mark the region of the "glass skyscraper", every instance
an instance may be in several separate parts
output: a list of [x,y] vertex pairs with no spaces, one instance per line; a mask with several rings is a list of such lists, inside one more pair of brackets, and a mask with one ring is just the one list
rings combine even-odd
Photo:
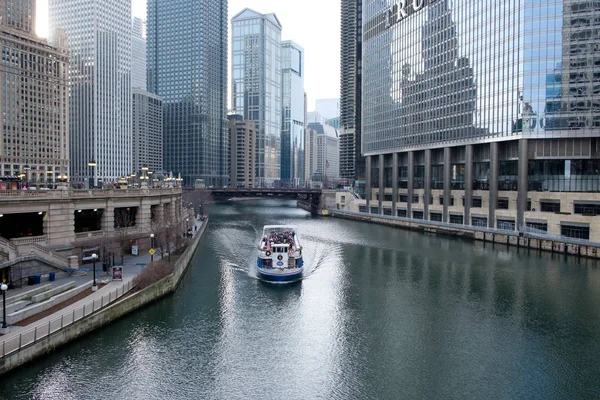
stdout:
[[600,212],[597,194],[600,189],[600,42],[600,10],[597,2],[574,0],[524,0],[519,2],[426,0],[398,1],[362,0],[362,151],[367,157],[367,185],[370,191],[364,211],[414,218],[519,231],[535,230],[584,239],[600,240],[600,228],[590,216]]
[[365,179],[365,163],[361,153],[361,98],[362,80],[361,69],[362,47],[362,0],[341,0],[341,46],[340,73],[341,79],[340,86],[341,90],[340,97],[340,123],[341,127],[340,138],[340,177],[349,181]]
[[[95,0],[93,8],[87,1],[73,0],[49,0],[49,31],[52,44],[67,41],[70,59],[70,105],[69,112],[71,167],[71,178],[73,182],[87,183],[90,178],[95,186],[101,178],[106,182],[113,181],[132,172],[132,150],[131,39],[131,0]],[[95,168],[87,165],[92,161],[96,163]]]
[[281,115],[282,103],[281,99],[282,93],[281,25],[275,14],[262,14],[246,8],[232,18],[232,111],[245,119],[254,121],[257,132],[257,186],[270,185],[281,179],[281,137],[282,119]]
[[192,185],[196,179],[204,179],[208,186],[220,186],[229,184],[229,159],[226,98],[227,90],[227,0],[148,0],[147,46],[147,90],[163,98],[164,154],[164,168],[176,174],[181,173],[185,185]]
[[305,123],[304,119],[305,113],[304,86],[304,49],[292,41],[283,41],[282,46],[282,112],[281,143],[281,180],[285,185],[297,186],[304,181],[304,139]]

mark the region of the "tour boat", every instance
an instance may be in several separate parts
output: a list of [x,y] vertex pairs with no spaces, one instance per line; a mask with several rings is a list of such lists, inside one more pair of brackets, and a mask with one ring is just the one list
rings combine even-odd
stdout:
[[258,247],[257,271],[260,278],[272,281],[289,281],[301,278],[303,271],[302,249],[296,228],[292,226],[280,225],[265,225],[262,234]]

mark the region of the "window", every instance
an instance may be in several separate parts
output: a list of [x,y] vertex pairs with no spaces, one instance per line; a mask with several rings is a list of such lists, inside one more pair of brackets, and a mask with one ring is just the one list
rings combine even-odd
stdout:
[[424,217],[423,211],[413,211],[413,219],[418,219],[422,220]]
[[590,235],[590,231],[589,226],[581,225],[575,225],[572,223],[569,224],[565,223],[561,223],[561,235],[573,238],[589,240]]
[[392,194],[384,194],[384,201],[390,201],[390,203],[393,199]]
[[371,206],[370,209],[370,213],[373,214],[378,214],[379,212],[379,207],[377,206]]
[[398,209],[398,217],[407,217],[407,210],[405,209]]
[[408,196],[406,195],[402,195],[402,193],[399,197],[399,201],[405,203],[409,202],[408,201]]
[[585,203],[581,202],[574,202],[574,214],[600,215],[600,203],[594,202]]
[[384,215],[391,216],[392,214],[392,209],[390,208],[384,208]]
[[532,211],[532,204],[531,199],[528,199],[527,202],[527,211]]
[[508,198],[498,198],[497,205],[497,209],[509,209],[509,202]]
[[488,221],[487,217],[472,216],[472,226],[485,227],[489,226],[488,225]]
[[482,201],[481,197],[473,197],[472,199],[472,203],[471,207],[474,208],[481,208],[482,206]]
[[547,222],[535,222],[527,221],[526,224],[527,227],[532,228],[535,230],[537,230],[547,232],[548,228],[548,226]]
[[[443,205],[444,204],[443,199],[445,197],[441,196],[439,198],[440,205]],[[452,196],[450,201],[450,205],[448,206],[454,206],[454,197]]]
[[499,229],[506,230],[510,230],[514,231],[515,229],[515,221],[513,220],[498,219],[497,222],[497,228]]
[[430,214],[430,219],[431,221],[435,221],[442,222],[442,213],[433,212],[431,213]]
[[362,205],[359,205],[359,212],[366,213],[367,211],[367,210],[366,206]]
[[463,224],[463,215],[459,214],[450,214],[450,223],[453,224]]
[[560,212],[560,200],[540,200],[540,211],[545,212],[552,212],[557,213],[555,212]]

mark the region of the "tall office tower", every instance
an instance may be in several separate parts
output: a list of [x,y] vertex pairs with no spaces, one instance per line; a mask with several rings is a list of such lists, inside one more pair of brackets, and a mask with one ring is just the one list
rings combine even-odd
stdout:
[[132,20],[132,39],[131,52],[132,56],[131,61],[131,80],[132,88],[139,88],[146,91],[146,71],[147,67],[146,58],[146,41],[143,36],[143,22],[141,18],[135,17]]
[[100,179],[106,184],[132,172],[131,69],[131,2],[127,0],[96,0],[92,8],[88,2],[77,0],[49,0],[49,30],[51,43],[58,43],[66,37],[70,58],[70,122],[71,180],[86,186],[97,186]]
[[341,0],[341,78],[340,119],[341,130],[340,139],[340,175],[342,179],[365,181],[365,161],[362,155],[361,114],[362,73],[361,69],[362,49],[362,3],[367,0]]
[[503,4],[480,0],[465,4],[448,0],[400,2],[387,6],[378,0],[363,0],[363,151],[367,157],[367,202],[365,211],[421,219],[523,232],[548,232],[556,235],[596,241],[600,240],[600,229],[592,216],[599,213],[600,169],[600,74],[594,73],[600,65],[599,51],[600,13],[596,2],[573,0],[524,4],[520,10],[508,9]]
[[315,129],[311,128],[307,125],[305,132],[305,180],[307,183],[313,179],[313,174],[316,172],[317,166],[316,162],[317,158],[317,141],[316,139],[317,133]]
[[49,46],[45,39],[38,38],[35,34],[35,0],[0,0],[0,43],[2,58],[0,62],[0,113],[2,120],[0,127],[0,176],[21,176],[27,184],[52,185],[58,176],[67,176],[69,164],[68,54],[65,48]]
[[224,186],[229,184],[229,142],[227,124],[227,0],[199,0],[195,1],[171,0],[148,0],[147,50],[148,90],[163,97],[164,131],[164,169],[175,174],[181,173],[185,185],[193,185],[196,179],[204,179],[207,186]]
[[133,139],[132,143],[133,157],[133,171],[137,172],[146,167],[153,172],[163,170],[163,113],[162,98],[144,90],[137,88],[133,88],[132,118],[133,122]]
[[283,41],[282,46],[282,122],[281,133],[281,180],[283,184],[295,187],[301,184],[304,180],[304,128],[305,124],[304,73],[304,49],[292,41]]
[[246,8],[232,18],[232,102],[231,107],[234,113],[242,115],[246,119],[254,121],[257,132],[257,186],[271,185],[281,179],[281,106],[282,65],[281,58],[281,25],[275,14],[262,14]]
[[250,188],[255,186],[256,172],[256,133],[254,121],[248,120],[244,120],[241,115],[228,115],[228,121],[229,135],[231,143],[230,149],[231,159],[231,186],[235,188],[239,187],[246,188]]
[[314,157],[315,168],[314,173],[319,174],[331,181],[339,178],[339,132],[334,128],[325,124],[316,122],[308,123],[308,128],[315,132],[314,145],[315,152]]

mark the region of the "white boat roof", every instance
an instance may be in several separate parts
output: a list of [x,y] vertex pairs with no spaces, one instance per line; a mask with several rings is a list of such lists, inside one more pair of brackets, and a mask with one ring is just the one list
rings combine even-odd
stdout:
[[294,229],[295,231],[296,227],[295,226],[287,225],[265,225],[263,228],[263,230],[268,229],[283,229],[281,228]]

